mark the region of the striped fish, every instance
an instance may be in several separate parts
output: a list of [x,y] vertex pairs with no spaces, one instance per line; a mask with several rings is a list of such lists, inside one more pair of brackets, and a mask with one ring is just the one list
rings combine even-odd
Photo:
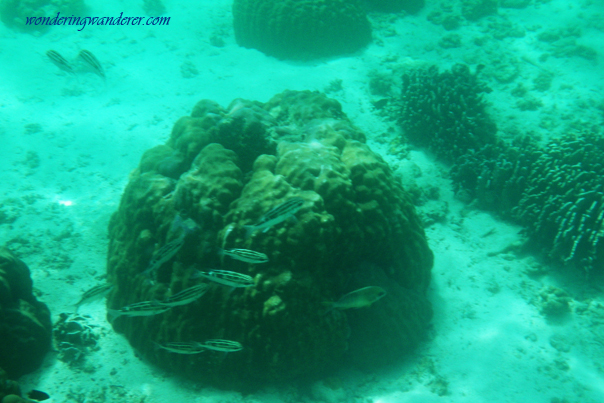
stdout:
[[211,339],[199,344],[200,347],[210,350],[225,352],[234,352],[242,350],[243,346],[239,342],[227,340],[217,339]]
[[270,210],[262,216],[257,224],[253,225],[245,225],[246,233],[246,238],[250,237],[255,232],[259,230],[267,231],[274,225],[282,222],[295,215],[303,205],[305,201],[299,197],[293,197]]
[[386,295],[386,291],[382,288],[377,286],[369,286],[351,292],[341,297],[338,301],[332,302],[324,302],[323,304],[329,307],[326,313],[334,309],[343,310],[347,309],[368,307]]
[[228,286],[233,287],[249,287],[255,285],[254,281],[252,277],[248,275],[236,272],[224,270],[211,270],[213,271],[205,272],[199,271],[192,276],[195,278],[202,277],[217,283]]
[[154,253],[152,257],[148,267],[142,274],[146,276],[151,277],[157,269],[174,257],[184,244],[186,236],[187,235],[183,232],[179,237],[169,242],[162,247]]
[[246,249],[219,249],[219,254],[221,255],[228,256],[234,259],[249,263],[257,264],[261,263],[265,263],[269,261],[268,257],[263,253],[250,250]]
[[162,301],[157,301],[158,304],[163,306],[172,307],[184,305],[188,304],[203,296],[209,287],[207,283],[203,283],[188,288],[177,293],[169,297]]
[[81,305],[87,304],[104,297],[110,292],[113,287],[113,284],[104,284],[98,285],[90,289],[83,293],[81,298],[75,305],[76,309],[76,313]]
[[113,322],[117,317],[124,316],[130,317],[141,316],[151,316],[160,314],[172,308],[168,306],[161,305],[155,301],[144,301],[142,302],[134,303],[121,308],[117,310],[110,309],[108,312],[109,322]]
[[47,50],[46,54],[52,63],[62,70],[72,74],[74,74],[74,72],[73,68],[69,62],[62,56],[56,51],[52,50]]
[[81,50],[78,55],[79,59],[82,60],[86,67],[88,67],[90,70],[104,79],[105,79],[105,74],[101,64],[98,60],[90,51],[86,50]]
[[183,354],[197,354],[207,350],[201,346],[201,344],[197,342],[166,342],[162,343],[154,342],[157,348],[161,348],[174,353]]
[[179,236],[166,244],[154,253],[146,270],[142,274],[151,279],[151,283],[155,278],[155,271],[159,269],[162,265],[172,259],[181,248],[184,245],[186,237],[200,229],[199,225],[189,218],[188,217],[185,221],[180,214],[177,214],[171,224],[169,233],[179,233]]

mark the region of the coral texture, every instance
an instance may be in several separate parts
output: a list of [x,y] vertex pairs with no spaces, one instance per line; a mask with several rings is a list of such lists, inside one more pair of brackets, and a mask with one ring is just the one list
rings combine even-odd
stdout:
[[0,341],[0,368],[4,369],[9,377],[13,379],[33,371],[39,367],[46,353],[51,349],[51,329],[50,312],[44,303],[38,301],[33,294],[32,283],[29,270],[26,264],[17,258],[7,248],[0,248]]
[[452,162],[458,157],[467,153],[471,150],[478,150],[485,145],[495,143],[496,126],[487,113],[481,93],[489,90],[478,81],[477,74],[472,74],[467,66],[458,63],[449,71],[439,73],[436,66],[412,70],[403,75],[402,106],[399,120],[408,138],[414,143],[422,147],[427,147],[439,157],[448,162]]
[[571,311],[571,307],[572,299],[566,291],[552,286],[549,286],[541,290],[538,297],[533,302],[539,309],[542,314],[549,318],[555,318],[563,316],[567,314]]
[[496,147],[487,147],[479,152],[462,156],[452,170],[452,177],[459,187],[468,191],[477,199],[480,206],[495,210],[523,225],[528,236],[545,254],[556,261],[577,266],[587,271],[594,269],[602,271],[604,267],[604,245],[601,241],[604,236],[604,167],[604,140],[595,134],[586,133],[566,136],[552,140],[543,150],[525,138],[518,140],[509,146],[501,144]]
[[279,58],[305,60],[321,57],[333,56],[356,51],[369,43],[371,39],[371,28],[359,0],[235,0],[233,4],[234,27],[237,43],[241,46],[257,49],[269,55]]
[[[126,334],[131,343],[152,361],[206,382],[232,388],[307,377],[316,377],[348,361],[374,365],[385,357],[390,361],[410,351],[422,338],[432,312],[425,294],[429,281],[433,257],[409,196],[394,178],[387,164],[364,143],[364,134],[347,119],[338,102],[318,93],[285,91],[264,104],[236,99],[226,111],[210,101],[200,101],[190,117],[180,118],[162,152],[146,153],[138,169],[133,172],[117,212],[111,218],[107,278],[117,286],[107,302],[112,310],[140,301],[160,300],[201,281],[193,278],[195,270],[225,269],[253,276],[255,287],[231,290],[213,284],[201,299],[154,316],[115,319],[114,328]],[[216,338],[239,341],[244,350],[226,355],[210,351],[195,355],[182,355],[154,349],[154,342],[199,341]],[[389,294],[369,308],[358,312],[332,311],[326,314],[325,304],[349,292],[370,285],[381,286]],[[175,224],[185,218],[196,223],[175,255],[158,268],[155,285],[142,275],[155,251],[175,239]],[[291,219],[248,237],[244,226],[256,224],[265,212],[294,196],[305,201],[292,223]],[[221,256],[218,249],[243,248],[267,254],[269,263],[251,264]],[[179,155],[188,165],[177,181],[153,168],[170,156]]]
[[486,146],[476,152],[470,152],[460,157],[452,167],[451,172],[456,192],[469,192],[469,196],[476,201],[476,205],[480,208],[493,211],[502,217],[509,219],[514,219],[512,211],[518,204],[522,198],[525,190],[532,165],[539,156],[539,149],[529,137],[519,136],[509,145],[501,141]]

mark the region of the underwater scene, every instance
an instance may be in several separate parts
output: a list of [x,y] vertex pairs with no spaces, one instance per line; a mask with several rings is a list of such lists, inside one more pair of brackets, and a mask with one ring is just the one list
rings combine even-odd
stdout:
[[0,403],[165,403],[604,403],[604,4],[601,0],[0,0]]

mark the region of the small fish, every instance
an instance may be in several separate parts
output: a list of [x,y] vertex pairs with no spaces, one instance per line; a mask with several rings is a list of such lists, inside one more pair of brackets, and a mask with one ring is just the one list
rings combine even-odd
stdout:
[[52,50],[47,50],[46,54],[49,58],[53,64],[54,64],[62,70],[72,74],[74,73],[73,67],[71,65],[67,60],[56,51]]
[[139,316],[151,316],[160,314],[172,308],[168,306],[161,305],[155,301],[144,301],[142,302],[134,303],[116,310],[110,309],[108,312],[109,322],[113,322],[117,317],[124,316],[132,317]]
[[149,277],[152,277],[155,271],[158,269],[165,263],[172,259],[181,248],[184,244],[185,240],[185,236],[183,233],[182,235],[166,244],[154,253],[146,270],[142,274]]
[[259,230],[267,231],[274,225],[282,222],[295,215],[298,212],[305,202],[301,197],[293,197],[270,210],[261,217],[257,224],[253,225],[245,225],[246,233],[246,238],[250,237],[255,232]]
[[187,235],[197,231],[200,227],[191,219],[183,220],[180,215],[176,215],[171,225],[170,232],[175,233],[180,232],[179,236],[166,244],[154,253],[146,270],[142,274],[150,278],[154,278],[155,271],[161,267],[165,263],[172,259],[181,248],[184,245]]
[[77,313],[80,306],[87,304],[104,297],[110,292],[114,285],[108,284],[102,284],[94,287],[90,289],[83,293],[82,297],[80,299],[75,305]]
[[211,339],[199,344],[200,347],[210,350],[225,352],[234,352],[242,350],[243,346],[239,342],[219,339]]
[[269,261],[268,257],[263,253],[250,250],[246,249],[219,249],[218,254],[228,256],[234,259],[249,263],[257,264],[261,263],[265,263]]
[[196,342],[168,342],[160,343],[154,342],[157,348],[161,348],[174,353],[183,354],[197,354],[202,352],[206,350],[206,348],[202,347],[200,343]]
[[90,69],[96,74],[105,79],[105,74],[101,64],[98,60],[90,51],[86,50],[81,50],[77,56],[84,62],[86,66]]
[[188,288],[177,293],[169,297],[162,301],[158,301],[157,304],[164,306],[171,307],[179,306],[188,304],[194,301],[204,295],[209,287],[207,283],[203,283]]
[[327,302],[324,304],[329,306],[328,312],[333,309],[337,309],[341,310],[346,309],[367,307],[369,306],[386,295],[386,291],[382,288],[377,286],[369,286],[351,292],[345,295],[335,302]]
[[27,393],[27,397],[33,400],[38,401],[43,401],[49,399],[50,397],[48,394],[42,391],[36,390],[31,390],[31,391]]
[[50,395],[47,393],[40,390],[38,390],[32,389],[31,391],[27,392],[27,397],[38,402],[42,402],[42,401],[50,399]]
[[195,278],[202,277],[217,283],[228,286],[237,288],[242,287],[249,287],[255,285],[254,281],[252,277],[248,275],[236,272],[224,270],[214,270],[207,272],[198,271],[191,277]]

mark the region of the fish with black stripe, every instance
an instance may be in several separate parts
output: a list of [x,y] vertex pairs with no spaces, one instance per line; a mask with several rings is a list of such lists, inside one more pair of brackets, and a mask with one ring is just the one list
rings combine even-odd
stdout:
[[81,50],[78,55],[78,57],[82,62],[85,67],[94,73],[98,75],[104,79],[106,79],[105,73],[103,68],[101,64],[98,60],[90,51],[86,50]]
[[200,347],[210,350],[225,352],[234,352],[242,350],[243,346],[239,342],[227,340],[219,339],[210,339],[212,340],[207,340],[201,343],[198,343]]
[[228,256],[234,259],[249,263],[256,264],[265,263],[269,261],[268,257],[263,253],[251,250],[245,249],[240,249],[234,248],[232,249],[218,249],[218,254],[222,256]]
[[209,285],[205,283],[203,283],[190,287],[175,294],[169,297],[162,301],[158,301],[157,303],[163,306],[172,307],[184,305],[188,304],[196,300],[206,293],[209,287]]
[[263,215],[255,225],[245,225],[246,233],[246,238],[250,237],[255,232],[261,230],[264,232],[268,231],[273,225],[280,223],[290,218],[295,218],[295,214],[299,211],[305,202],[301,197],[293,197],[273,208]]
[[53,64],[55,64],[58,68],[71,74],[74,74],[74,70],[72,65],[60,54],[57,51],[53,50],[48,50],[46,53],[47,56]]
[[231,287],[238,288],[250,287],[255,285],[254,281],[252,277],[248,275],[232,271],[222,270],[212,270],[207,272],[199,271],[193,274],[192,278],[197,278],[202,277],[216,283]]
[[80,306],[87,304],[104,297],[113,289],[113,285],[106,283],[104,284],[98,285],[90,289],[83,293],[81,298],[75,305],[77,313]]
[[117,318],[121,316],[133,317],[138,316],[151,316],[163,313],[172,308],[169,306],[162,305],[156,301],[144,301],[131,304],[116,310],[112,309],[108,310],[108,316],[109,322],[113,322]]
[[162,343],[154,342],[156,348],[160,348],[168,351],[173,353],[182,354],[197,354],[205,351],[207,348],[202,347],[200,343],[196,342],[164,342]]

